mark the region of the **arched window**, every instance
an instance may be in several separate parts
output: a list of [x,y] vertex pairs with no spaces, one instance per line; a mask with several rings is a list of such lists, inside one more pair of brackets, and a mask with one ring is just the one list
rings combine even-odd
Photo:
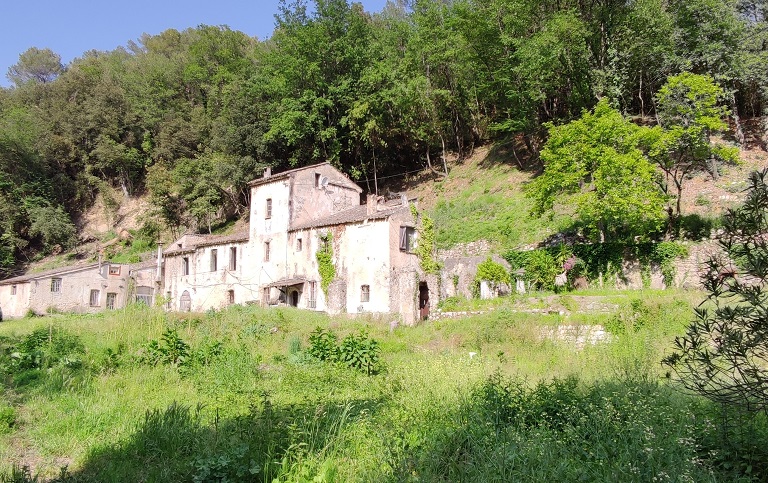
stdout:
[[188,312],[191,311],[191,298],[189,292],[185,290],[182,294],[180,300],[180,311],[184,312]]

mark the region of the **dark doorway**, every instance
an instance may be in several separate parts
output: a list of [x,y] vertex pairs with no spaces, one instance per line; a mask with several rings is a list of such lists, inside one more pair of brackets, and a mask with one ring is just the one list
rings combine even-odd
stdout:
[[299,292],[297,291],[292,291],[290,295],[290,305],[294,307],[297,307],[299,302]]
[[429,292],[428,287],[426,282],[420,282],[419,287],[419,314],[420,320],[426,320],[429,315]]

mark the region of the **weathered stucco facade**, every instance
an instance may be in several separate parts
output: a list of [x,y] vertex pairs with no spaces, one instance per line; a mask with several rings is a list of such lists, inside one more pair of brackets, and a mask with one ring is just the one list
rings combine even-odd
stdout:
[[[402,323],[411,324],[424,317],[439,298],[439,277],[425,277],[419,267],[418,257],[412,252],[416,242],[416,225],[409,201],[405,196],[392,200],[371,196],[361,204],[362,189],[327,162],[272,175],[268,169],[262,178],[249,182],[251,201],[248,231],[231,235],[185,235],[158,252],[157,259],[133,266],[110,264],[64,269],[56,274],[29,276],[0,282],[0,305],[7,317],[23,316],[30,308],[41,313],[52,307],[62,311],[89,312],[107,308],[106,294],[110,294],[109,308],[122,308],[127,302],[140,301],[150,305],[161,303],[171,311],[201,311],[221,308],[231,304],[257,303],[266,306],[281,304],[332,313],[370,313],[391,314]],[[335,276],[324,292],[317,254],[329,247]]]
[[129,290],[129,266],[125,264],[116,264],[107,262],[60,269],[8,279],[0,282],[0,304],[4,317],[21,317],[31,310],[36,313],[43,314],[54,310],[79,313],[92,313],[108,308],[124,307]]

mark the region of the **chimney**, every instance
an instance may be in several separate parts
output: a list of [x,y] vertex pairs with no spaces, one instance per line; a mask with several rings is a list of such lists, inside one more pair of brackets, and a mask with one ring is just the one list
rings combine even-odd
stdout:
[[377,210],[377,198],[375,194],[368,194],[366,198],[366,214],[371,215],[375,214]]
[[263,178],[269,178],[271,175],[271,167],[266,167],[264,170],[263,174]]
[[401,205],[403,206],[407,206],[408,204],[408,199],[406,193],[401,193],[400,195]]

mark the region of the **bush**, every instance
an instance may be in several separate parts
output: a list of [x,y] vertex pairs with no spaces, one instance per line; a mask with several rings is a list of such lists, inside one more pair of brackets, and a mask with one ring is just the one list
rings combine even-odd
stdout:
[[11,358],[17,368],[22,370],[50,368],[60,363],[71,366],[79,365],[80,356],[86,351],[78,336],[68,333],[64,329],[56,327],[36,329],[11,350]]
[[340,363],[350,368],[362,371],[369,375],[377,374],[381,369],[380,360],[381,349],[378,341],[370,338],[364,333],[350,334],[343,339],[340,345],[338,345],[338,338],[335,333],[318,327],[310,335],[310,345],[308,352],[311,356],[320,361]]
[[480,286],[482,281],[488,282],[491,286],[491,290],[495,290],[502,284],[510,285],[510,274],[503,265],[495,262],[489,256],[486,260],[478,265],[477,273],[472,283],[471,289],[472,295],[476,298],[480,296]]

